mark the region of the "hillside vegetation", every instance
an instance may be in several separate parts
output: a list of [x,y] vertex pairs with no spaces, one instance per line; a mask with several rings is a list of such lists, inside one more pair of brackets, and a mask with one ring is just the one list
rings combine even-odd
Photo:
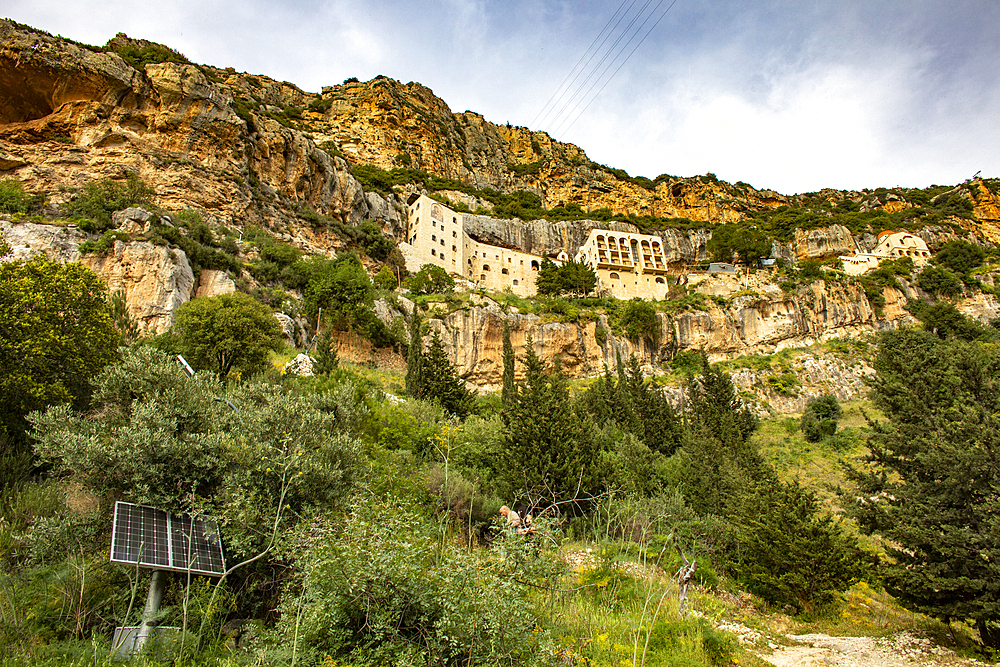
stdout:
[[[991,658],[1000,647],[997,403],[1000,319],[991,318],[1000,180],[979,178],[956,186],[786,195],[706,176],[645,178],[590,161],[581,149],[524,128],[494,125],[471,111],[456,114],[419,83],[349,80],[314,94],[268,78],[195,63],[168,47],[119,35],[100,48],[77,44],[1,20],[0,70],[27,92],[5,108],[0,131],[0,226],[0,273],[0,656],[11,665],[114,665],[114,628],[153,622],[165,638],[133,662],[184,665],[759,665],[794,632],[888,636],[906,630],[969,655]],[[472,289],[428,265],[410,275],[396,241],[405,236],[405,196],[424,190],[455,209],[499,219],[623,222],[648,232],[710,230],[681,263],[686,273],[708,257],[750,265],[773,249],[783,257],[770,273],[743,271],[747,284],[706,292],[674,276],[663,301],[594,297],[594,274],[580,265],[545,263],[538,298]],[[170,572],[158,612],[144,612],[150,570],[110,561],[112,518],[118,500],[217,521],[226,558],[224,577]],[[859,278],[846,275],[823,247],[837,225],[857,244],[891,228],[926,232],[937,255],[924,268],[903,257]],[[713,318],[752,329],[783,314],[815,340],[841,336],[814,349],[745,355],[710,364],[705,339],[729,335]],[[75,258],[121,280],[119,259],[140,248],[169,270],[156,288],[187,286],[171,305],[130,302]],[[454,364],[460,338],[490,349],[499,391],[475,393]],[[562,363],[587,345],[606,362],[602,371],[571,384]],[[840,374],[871,394],[842,402],[829,378]],[[454,322],[493,317],[495,341]],[[64,98],[51,73],[82,73]],[[522,345],[513,346],[511,327],[528,321]],[[782,415],[773,406],[795,400],[802,410]],[[974,320],[958,309],[965,298],[980,310]],[[553,347],[560,324],[576,329]]]

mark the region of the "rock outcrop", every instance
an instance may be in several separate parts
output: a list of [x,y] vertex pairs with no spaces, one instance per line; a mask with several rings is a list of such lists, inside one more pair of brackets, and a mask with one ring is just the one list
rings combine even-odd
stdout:
[[145,332],[160,333],[167,330],[173,323],[176,309],[191,298],[195,282],[191,268],[183,251],[140,241],[128,242],[117,241],[114,245],[113,251],[107,255],[85,255],[79,260],[103,279],[111,293],[123,292],[130,312]]

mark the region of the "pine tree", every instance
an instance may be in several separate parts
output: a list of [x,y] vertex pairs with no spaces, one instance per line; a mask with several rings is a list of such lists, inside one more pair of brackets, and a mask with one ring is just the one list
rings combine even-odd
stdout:
[[881,333],[872,386],[873,400],[889,421],[874,423],[866,467],[851,474],[860,486],[852,508],[863,530],[883,535],[889,560],[882,569],[886,588],[908,608],[944,619],[974,619],[984,646],[1000,649],[1000,502],[997,492],[1000,485],[1000,353],[995,346],[963,341],[943,341],[930,332],[902,330]]
[[410,320],[410,341],[407,356],[407,370],[405,378],[405,388],[408,395],[415,398],[421,398],[423,394],[423,355],[421,331],[422,321],[415,305]]
[[423,356],[421,367],[423,380],[422,385],[422,397],[437,401],[450,414],[463,418],[468,414],[472,401],[472,396],[450,362],[438,332],[436,330],[432,335],[427,351]]
[[515,356],[510,337],[509,323],[505,319],[503,333],[503,370],[502,403],[505,409],[509,409],[516,391],[515,384]]
[[566,383],[559,368],[552,373],[545,372],[529,337],[526,345],[525,366],[525,379],[520,382],[510,410],[505,412],[506,435],[505,439],[508,467],[504,474],[512,488],[519,489],[533,502],[557,502],[578,499],[577,509],[586,506],[585,499],[598,489],[600,478],[596,445],[577,414],[573,411]]

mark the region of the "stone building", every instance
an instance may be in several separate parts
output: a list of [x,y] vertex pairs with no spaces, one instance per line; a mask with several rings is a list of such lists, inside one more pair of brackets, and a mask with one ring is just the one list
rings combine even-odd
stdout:
[[435,264],[454,276],[463,278],[485,289],[500,291],[510,288],[518,296],[533,296],[536,292],[536,277],[541,265],[543,257],[518,250],[478,242],[465,231],[464,214],[456,212],[425,195],[414,194],[408,200],[408,220],[406,241],[398,245],[405,259],[408,271],[415,272],[426,263]]
[[669,277],[662,238],[658,236],[593,229],[576,256],[576,261],[586,264],[597,273],[597,293],[620,299],[639,297],[645,299],[665,299],[667,294]]
[[857,252],[850,256],[839,256],[843,264],[844,271],[850,275],[860,275],[877,267],[882,259],[897,259],[905,257],[911,257],[915,265],[922,266],[930,260],[931,254],[924,240],[919,237],[904,231],[893,231],[885,230],[878,235],[876,245],[870,254]]

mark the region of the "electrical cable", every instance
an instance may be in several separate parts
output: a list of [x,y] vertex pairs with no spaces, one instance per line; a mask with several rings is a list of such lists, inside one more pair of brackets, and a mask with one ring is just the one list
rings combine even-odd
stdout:
[[547,113],[544,113],[558,93],[560,99],[573,84],[582,72],[583,68],[576,75],[573,80],[564,91],[563,87],[584,60],[587,59],[584,69],[603,46],[612,32],[616,30],[621,21],[628,13],[637,0],[632,0],[628,8],[601,43],[597,50],[587,58],[588,55],[618,15],[618,14],[629,0],[623,0],[618,8],[574,66],[566,76],[562,82],[553,93],[528,127],[534,127],[536,122],[544,119]]
[[678,0],[673,0],[667,8],[646,34],[643,38],[629,54],[626,58],[594,96],[566,128],[562,131],[567,132],[583,114],[596,99],[627,62],[666,15]]
[[[642,27],[665,0],[659,0],[656,6],[635,32],[631,32],[634,25],[645,12],[653,0],[646,0],[645,4],[632,19],[580,86],[576,90],[555,116],[557,130],[573,113],[603,76],[634,39]],[[614,53],[610,63],[601,72],[594,83],[587,85],[594,79],[594,75],[609,58]],[[627,35],[628,39],[621,49],[615,52],[619,45]],[[577,98],[584,89],[588,90],[578,101]]]

